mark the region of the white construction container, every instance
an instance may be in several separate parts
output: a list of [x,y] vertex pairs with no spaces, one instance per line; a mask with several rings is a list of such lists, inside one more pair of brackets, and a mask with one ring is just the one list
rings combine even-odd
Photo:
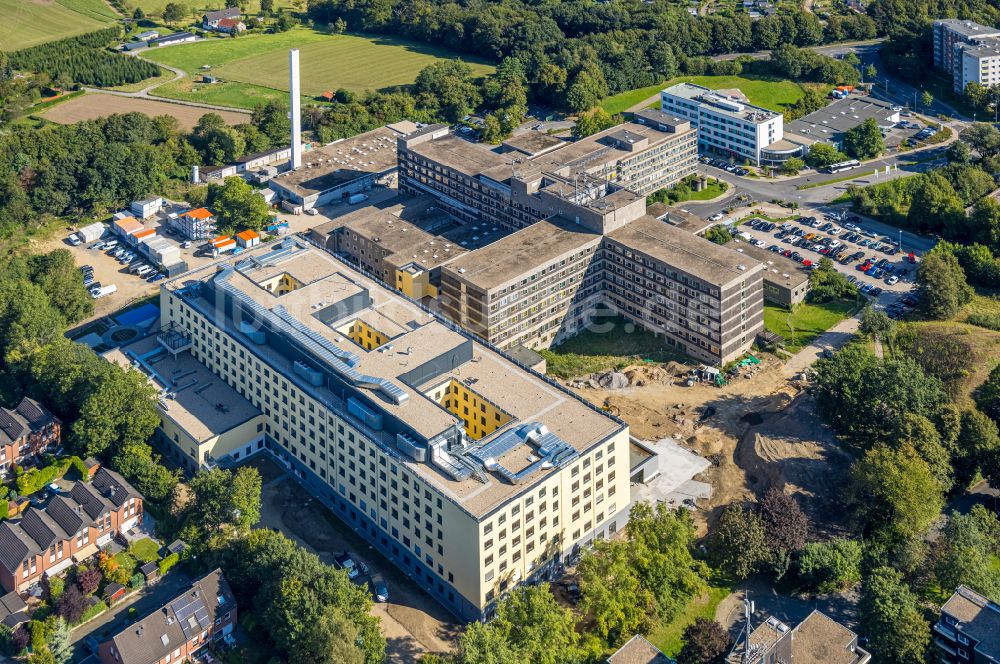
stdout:
[[98,299],[117,292],[117,286],[113,284],[105,286],[91,292],[93,299]]
[[103,223],[95,222],[79,229],[76,234],[82,243],[89,243],[97,240],[102,237],[107,227]]

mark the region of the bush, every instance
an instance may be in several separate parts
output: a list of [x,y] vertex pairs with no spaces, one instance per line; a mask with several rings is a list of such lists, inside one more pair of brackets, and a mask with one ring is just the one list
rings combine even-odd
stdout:
[[51,577],[47,580],[49,600],[56,601],[63,594],[65,587],[65,581],[60,577]]
[[973,313],[968,316],[966,322],[972,325],[996,331],[1000,331],[1000,314],[994,313]]
[[836,539],[829,542],[815,542],[806,544],[799,556],[798,567],[799,576],[805,587],[816,592],[827,593],[845,589],[857,584],[861,580],[860,565],[862,554],[862,547],[857,541],[842,539]]
[[86,482],[90,480],[89,473],[84,461],[79,456],[72,456],[70,459],[70,465],[79,475],[79,480]]
[[718,225],[710,228],[704,234],[705,239],[720,245],[723,245],[734,239],[730,228],[724,225]]
[[133,590],[142,588],[146,582],[142,573],[134,573],[130,578],[128,584],[129,588],[133,589]]
[[81,565],[77,568],[76,577],[76,584],[84,595],[90,595],[97,591],[102,578],[101,572],[97,569]]
[[70,459],[63,459],[41,468],[32,469],[18,476],[15,481],[19,495],[30,495],[40,490],[58,478],[62,477],[68,469],[71,463]]
[[160,561],[158,565],[160,575],[164,575],[174,566],[178,563],[180,559],[178,553],[171,553]]
[[107,610],[107,606],[103,600],[95,599],[93,603],[89,607],[85,609],[80,619],[81,624],[90,620]]
[[87,598],[76,585],[68,587],[54,604],[58,615],[62,617],[67,623],[74,624],[79,622],[87,607]]

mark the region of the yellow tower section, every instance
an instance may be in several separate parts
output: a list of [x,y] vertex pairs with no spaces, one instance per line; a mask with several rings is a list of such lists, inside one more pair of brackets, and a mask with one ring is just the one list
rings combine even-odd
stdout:
[[466,434],[470,439],[477,440],[487,436],[513,420],[513,416],[503,410],[459,381],[453,379],[447,383],[435,389],[430,395],[435,401],[464,422]]

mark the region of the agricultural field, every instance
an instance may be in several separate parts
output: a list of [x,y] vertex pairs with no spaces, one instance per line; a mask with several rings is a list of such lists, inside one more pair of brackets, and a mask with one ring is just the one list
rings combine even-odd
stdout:
[[[209,71],[223,80],[236,81],[279,90],[288,90],[287,50],[293,47],[301,49],[302,93],[316,97],[324,91],[342,88],[357,92],[411,84],[421,69],[442,58],[455,57],[452,52],[386,36],[332,35],[305,29],[296,29],[286,33],[243,37],[239,39],[222,39],[166,47],[144,55],[149,59],[183,69],[188,72]],[[469,61],[475,72],[484,76],[493,70],[492,65]]]
[[[141,8],[147,15],[160,16],[165,6],[171,0],[125,0],[124,4],[131,10]],[[203,15],[206,11],[221,9],[226,6],[225,0],[192,0],[185,3],[189,10],[191,17]],[[275,9],[284,8],[292,8],[298,10],[305,10],[306,0],[274,0]],[[245,14],[255,14],[259,13],[260,4],[259,0],[251,0],[240,3]]]
[[177,118],[180,126],[186,129],[193,128],[202,115],[211,112],[219,113],[229,124],[247,123],[251,117],[247,114],[231,111],[211,111],[207,109],[140,98],[118,96],[99,93],[89,93],[53,107],[42,114],[45,119],[60,124],[68,124],[118,113],[139,112],[152,116],[169,115]]
[[745,76],[685,76],[677,77],[662,84],[629,91],[605,98],[599,106],[610,113],[619,113],[655,95],[661,90],[672,85],[685,82],[703,86],[714,90],[739,88],[752,104],[777,111],[783,111],[785,107],[793,104],[804,95],[804,87],[800,84],[789,80],[767,77]]
[[118,18],[114,11],[102,0],[0,0],[0,15],[4,19],[0,29],[0,50],[12,51],[63,38],[101,29]]

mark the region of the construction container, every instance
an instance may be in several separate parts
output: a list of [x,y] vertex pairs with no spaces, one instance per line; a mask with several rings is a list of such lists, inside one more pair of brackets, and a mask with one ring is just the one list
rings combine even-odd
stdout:
[[95,222],[79,229],[76,233],[81,242],[87,243],[95,241],[102,237],[107,227],[103,223]]

